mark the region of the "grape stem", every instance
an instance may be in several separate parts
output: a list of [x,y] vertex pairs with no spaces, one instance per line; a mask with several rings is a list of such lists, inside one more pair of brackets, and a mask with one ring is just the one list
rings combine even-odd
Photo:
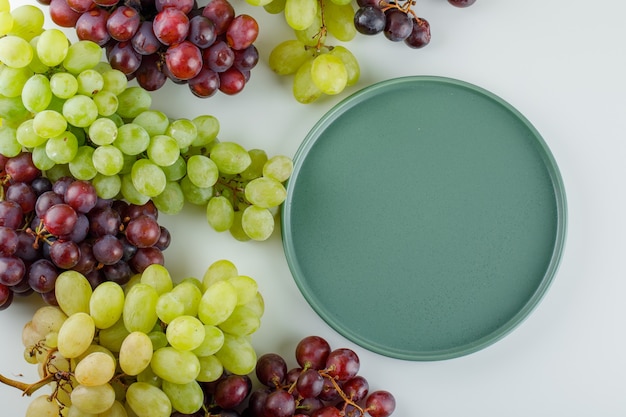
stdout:
[[1,374],[0,375],[0,383],[19,389],[23,393],[22,395],[30,396],[31,395],[40,388],[46,385],[55,379],[55,374],[49,374],[40,380],[34,383],[30,384],[18,381],[8,378]]
[[323,40],[327,32],[327,28],[325,23],[324,0],[317,0],[319,1],[320,11],[320,20],[321,24],[319,32],[315,35],[318,39],[317,40],[316,49],[319,54],[321,50],[321,49],[324,45],[323,44]]
[[347,406],[352,405],[359,411],[360,415],[364,415],[365,410],[349,398],[347,396],[343,390],[339,385],[334,377],[333,377],[325,371],[319,371],[320,375],[326,378],[330,379],[333,386],[338,393],[344,401],[344,413]]
[[401,5],[397,3],[390,3],[385,0],[380,0],[379,4],[381,7],[381,11],[385,12],[390,9],[397,9],[407,14],[411,14],[416,20],[416,21],[420,22],[421,20],[411,8],[417,4],[415,0],[406,1]]

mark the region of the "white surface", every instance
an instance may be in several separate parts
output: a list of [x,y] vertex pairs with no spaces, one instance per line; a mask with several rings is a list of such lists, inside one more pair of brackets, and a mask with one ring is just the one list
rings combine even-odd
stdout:
[[[559,272],[542,303],[521,326],[493,346],[469,356],[441,362],[404,362],[370,353],[342,338],[314,314],[295,286],[286,263],[278,233],[264,243],[238,243],[228,235],[219,235],[206,226],[202,210],[189,207],[179,216],[161,218],[161,222],[173,231],[174,242],[166,252],[166,264],[176,277],[200,276],[212,261],[223,258],[233,260],[242,272],[258,280],[267,305],[262,327],[252,340],[259,353],[280,352],[294,365],[293,348],[299,339],[312,333],[326,337],[333,347],[354,347],[361,359],[361,374],[370,380],[371,389],[388,389],[397,397],[396,417],[519,416],[617,417],[626,415],[625,381],[626,371],[626,315],[624,265],[626,150],[626,49],[624,45],[626,4],[620,0],[589,2],[581,0],[525,1],[480,0],[468,9],[456,9],[443,0],[418,0],[417,13],[431,22],[433,40],[424,50],[413,50],[382,38],[360,36],[346,45],[360,60],[362,71],[360,83],[340,96],[301,106],[291,96],[290,78],[278,78],[267,69],[267,57],[273,45],[292,36],[280,16],[274,16],[235,0],[236,11],[250,13],[260,22],[261,34],[256,43],[262,58],[244,92],[234,97],[218,96],[205,100],[195,99],[183,88],[170,83],[154,95],[154,107],[165,111],[172,117],[190,117],[206,113],[215,115],[221,122],[220,139],[237,141],[249,148],[263,148],[271,155],[280,153],[292,156],[309,129],[331,106],[354,91],[378,81],[405,75],[436,75],[454,77],[484,87],[511,103],[536,126],[553,152],[562,173],[568,198],[568,239]],[[17,302],[1,314],[0,333],[3,337],[0,371],[7,376],[24,374],[23,380],[34,380],[35,370],[22,360],[21,327],[31,317],[36,301]],[[3,415],[21,416],[29,400],[15,390],[0,386]],[[387,123],[405,115],[388,115]],[[346,302],[358,303],[346,293]],[[13,0],[13,7],[26,2]]]

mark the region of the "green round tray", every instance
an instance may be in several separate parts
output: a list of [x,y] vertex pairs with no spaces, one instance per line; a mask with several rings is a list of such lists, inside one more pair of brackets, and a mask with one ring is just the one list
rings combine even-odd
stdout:
[[450,78],[416,76],[388,80],[365,88],[336,105],[312,129],[294,156],[294,172],[287,186],[288,195],[282,211],[282,233],[287,262],[298,287],[313,309],[336,331],[362,347],[387,356],[409,360],[442,360],[469,354],[494,343],[516,327],[533,310],[550,285],[562,254],[566,231],[566,197],[559,170],[548,147],[531,123],[507,102],[480,87]]

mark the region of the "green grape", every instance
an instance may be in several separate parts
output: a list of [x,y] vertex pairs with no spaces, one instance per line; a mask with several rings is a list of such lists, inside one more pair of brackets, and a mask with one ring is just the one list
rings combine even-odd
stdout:
[[124,91],[118,95],[119,104],[117,113],[123,118],[128,119],[132,119],[134,118],[144,111],[148,110],[152,104],[152,99],[150,94],[141,87],[133,86],[134,87],[129,87]]
[[[128,417],[128,415],[122,403],[116,400],[113,404],[110,409],[109,409],[104,412],[98,414],[98,417]],[[70,417],[72,416],[67,416]]]
[[57,417],[61,414],[59,404],[55,401],[49,401],[49,395],[40,395],[35,398],[30,403],[27,408],[25,413],[25,417]]
[[117,175],[105,175],[98,173],[91,181],[95,189],[98,196],[103,199],[113,199],[120,193],[121,189],[121,178]]
[[347,72],[347,79],[346,86],[350,86],[356,84],[360,77],[360,67],[356,58],[348,49],[340,45],[337,45],[330,49],[329,54],[339,57],[343,62],[346,68]]
[[311,72],[313,61],[313,59],[309,59],[297,69],[294,77],[292,90],[294,96],[298,102],[305,104],[311,103],[318,99],[323,94],[322,92],[313,81]]
[[65,33],[58,29],[46,29],[39,37],[37,44],[37,55],[40,61],[46,66],[53,67],[62,63],[67,56],[70,43]]
[[208,287],[201,298],[198,308],[198,317],[204,324],[213,325],[218,325],[229,317],[237,305],[237,291],[235,287],[227,281],[217,281]]
[[257,357],[256,353],[249,340],[245,337],[225,334],[224,346],[214,355],[218,358],[225,370],[237,375],[246,375],[255,370]]
[[271,2],[273,0],[246,0],[247,3],[253,6],[264,6]]
[[235,264],[230,261],[225,259],[221,259],[212,263],[207,269],[204,274],[202,280],[202,286],[204,291],[216,282],[230,279],[239,276],[239,273]]
[[12,10],[11,13],[13,20],[13,25],[9,34],[17,36],[29,41],[34,37],[42,33],[45,19],[44,14],[38,7],[31,5],[22,5]]
[[263,6],[266,12],[270,13],[271,14],[278,14],[284,11],[286,0],[272,0],[272,1]]
[[175,181],[179,182],[186,174],[186,163],[184,158],[180,154],[173,164],[166,166],[161,166],[164,172],[168,181]]
[[204,356],[199,358],[200,366],[200,371],[196,379],[197,381],[202,382],[213,382],[219,379],[222,375],[224,371],[223,366],[219,360],[215,355],[210,355],[208,356]]
[[87,146],[79,146],[74,158],[69,163],[69,169],[75,179],[84,180],[92,180],[96,176],[98,172],[93,163],[94,148]]
[[202,115],[195,117],[192,121],[196,127],[197,134],[191,145],[194,146],[205,146],[209,144],[215,140],[219,132],[220,127],[218,119],[216,117],[209,115]]
[[171,293],[182,301],[184,307],[183,314],[191,316],[197,316],[199,302],[202,296],[201,283],[194,278],[184,280],[178,284],[172,289]]
[[235,288],[237,293],[237,305],[239,306],[247,304],[255,298],[258,291],[258,285],[256,281],[252,278],[248,276],[242,275],[239,275],[228,278],[228,282],[232,284]]
[[203,205],[207,204],[209,200],[213,197],[213,187],[201,188],[192,183],[186,175],[179,182],[184,199],[190,203],[197,205]]
[[144,128],[148,132],[149,136],[161,135],[165,134],[170,122],[166,114],[160,111],[156,110],[145,110],[137,115],[133,120],[132,123],[136,124]]
[[76,407],[85,413],[96,414],[102,413],[110,409],[115,401],[115,392],[112,386],[108,383],[96,386],[91,386],[79,385],[74,388],[71,393],[71,399],[72,407]]
[[13,68],[23,68],[28,66],[32,59],[34,52],[29,42],[21,37],[12,35],[8,35],[0,38],[0,62],[4,63],[7,66]]
[[78,84],[78,94],[80,94],[91,97],[103,89],[104,85],[104,78],[101,73],[96,70],[92,68],[81,71],[76,77]]
[[144,382],[134,382],[128,388],[126,394],[126,401],[132,411],[139,417],[169,417],[172,412],[172,407],[171,402],[165,393],[160,389],[154,386]]
[[180,351],[171,346],[167,346],[154,351],[151,363],[151,367],[155,374],[165,381],[181,384],[185,384],[195,380],[200,371],[200,363],[197,356],[190,351]]
[[103,52],[101,47],[94,42],[86,40],[80,40],[70,44],[66,54],[66,56],[62,63],[64,68],[69,72],[76,75],[87,69],[93,68],[101,61]]
[[223,232],[230,229],[234,216],[234,210],[229,200],[223,196],[215,196],[208,201],[206,209],[206,217],[209,224],[212,228],[218,232]]
[[262,171],[262,175],[266,177],[271,178],[282,183],[286,181],[290,177],[293,170],[293,163],[292,159],[286,156],[282,155],[277,155],[272,157],[267,161],[263,167]]
[[159,264],[151,264],[141,274],[140,282],[149,285],[155,289],[158,295],[161,295],[171,291],[174,286],[171,276],[167,268]]
[[41,62],[36,52],[37,48],[37,43],[39,39],[39,36],[34,36],[29,42],[33,51],[32,59],[28,67],[35,73],[44,74],[49,72],[50,68],[46,65]]
[[187,159],[187,176],[192,183],[198,187],[203,188],[213,187],[219,178],[219,170],[217,165],[211,158],[201,155],[194,155]]
[[109,281],[102,283],[95,288],[90,299],[89,309],[89,313],[94,320],[95,326],[99,329],[109,328],[119,321],[123,311],[125,295],[123,289],[116,283]]
[[153,345],[149,336],[141,331],[136,331],[128,334],[120,346],[119,357],[119,364],[121,369],[125,374],[133,376],[141,373],[149,367],[153,353]]
[[58,333],[63,323],[68,317],[60,308],[46,305],[38,308],[33,315],[31,322],[37,332],[43,335],[53,332]]
[[31,117],[30,113],[23,105],[21,97],[6,97],[0,93],[0,119],[3,119],[4,125],[11,125],[16,127],[25,120]]
[[22,145],[18,142],[16,133],[17,133],[16,129],[4,125],[0,127],[0,154],[6,157],[12,157],[16,156],[20,154],[22,150]]
[[31,112],[36,113],[45,110],[48,106],[52,98],[52,93],[49,80],[45,75],[39,74],[35,74],[27,80],[22,89],[22,100],[26,108]]
[[184,384],[176,384],[163,380],[162,389],[170,400],[174,409],[184,414],[192,414],[201,409],[204,403],[204,394],[202,389],[198,382],[194,381]]
[[57,349],[62,356],[69,359],[77,357],[84,353],[87,348],[91,345],[95,334],[95,325],[93,320],[89,314],[82,312],[78,312],[68,316],[59,330],[58,335]]
[[91,141],[92,142],[97,145],[108,145],[113,143],[116,138],[118,133],[118,129],[114,121],[106,117],[102,117],[95,120],[88,128],[88,134]]
[[48,139],[45,145],[46,147],[46,152],[49,158],[57,164],[66,164],[74,159],[78,151],[78,141],[75,135],[71,131],[66,131],[61,134]]
[[10,12],[11,8],[11,6],[9,0],[0,0],[0,12]]
[[147,150],[147,154],[149,159],[156,164],[162,167],[172,165],[180,156],[180,149],[176,140],[167,135],[156,135],[151,137]]
[[223,345],[224,341],[224,334],[220,328],[216,326],[210,325],[204,325],[205,336],[203,341],[198,347],[193,350],[193,353],[200,358],[213,355],[220,350]]
[[50,138],[61,135],[67,128],[67,122],[61,113],[54,110],[45,110],[34,115],[33,126],[35,133],[44,138]]
[[175,294],[170,292],[159,295],[155,309],[158,316],[161,321],[166,324],[171,322],[176,318],[185,314],[185,305],[183,301]]
[[301,66],[311,58],[312,54],[301,40],[286,40],[274,47],[270,53],[268,61],[271,69],[276,73],[280,75],[286,75],[295,74]]
[[120,173],[124,165],[124,156],[121,150],[112,145],[101,145],[94,149],[92,157],[92,162],[98,173],[107,176],[112,176]]
[[158,298],[158,294],[154,287],[140,282],[134,285],[128,292],[125,299],[124,304],[122,317],[126,328],[129,332],[138,331],[148,333],[154,326],[157,321],[156,306]]
[[239,211],[235,212],[232,225],[229,231],[231,235],[237,240],[241,242],[245,242],[251,240],[249,236],[244,232],[242,225],[242,221],[243,211]]
[[346,43],[355,37],[357,32],[354,23],[354,9],[351,2],[343,0],[345,4],[339,4],[331,0],[325,3],[325,21],[328,31],[337,39]]
[[62,113],[69,124],[78,127],[89,127],[98,117],[98,109],[92,98],[78,94],[67,99],[63,105]]
[[168,325],[166,331],[166,336],[168,341],[171,346],[178,350],[186,351],[190,351],[195,349],[201,345],[205,336],[205,332],[203,323],[195,317],[187,315],[181,315],[172,320]]
[[151,366],[147,366],[142,372],[137,375],[137,382],[145,382],[156,387],[160,388],[162,384],[162,380],[153,372]]
[[223,331],[229,334],[237,336],[245,336],[254,333],[261,325],[260,317],[256,315],[254,311],[244,306],[237,306],[231,315],[223,322],[219,326]]
[[106,384],[113,378],[116,368],[116,360],[109,354],[102,352],[92,352],[79,361],[74,370],[74,375],[78,383],[85,386],[94,386]]
[[121,150],[125,155],[137,155],[147,150],[150,143],[150,134],[141,126],[134,123],[128,123],[118,127],[118,132],[113,144]]
[[72,359],[72,362],[68,366],[74,366],[82,361],[89,355],[96,352],[103,353],[109,356],[117,362],[116,356],[108,349],[98,344],[96,340],[81,354],[77,357]]
[[184,207],[185,199],[182,189],[178,182],[172,181],[167,181],[164,190],[158,195],[151,198],[153,202],[159,211],[165,214],[172,215],[180,213]]
[[290,27],[296,30],[304,30],[313,24],[315,20],[315,16],[318,11],[318,4],[317,0],[285,0],[284,16],[287,23]]
[[197,136],[198,132],[196,125],[191,120],[185,119],[178,119],[172,121],[169,125],[165,133],[167,135],[173,138],[177,142],[180,149],[184,149],[192,145]]
[[117,110],[118,104],[118,100],[116,95],[110,91],[102,90],[93,95],[93,100],[97,107],[99,115],[107,117],[113,115]]
[[285,199],[287,194],[285,187],[278,181],[269,177],[260,177],[250,181],[245,188],[245,198],[251,203],[262,208],[270,208],[280,205]]
[[93,291],[89,282],[82,274],[76,271],[67,270],[59,274],[55,283],[55,296],[59,306],[64,313],[69,316],[79,312],[89,313],[90,309],[90,301]]
[[139,159],[132,165],[131,176],[132,182],[135,187],[140,193],[149,197],[153,197],[158,195],[163,192],[167,184],[164,172],[159,166],[147,159]]
[[138,191],[135,187],[132,181],[130,173],[122,176],[121,191],[124,198],[125,199],[132,204],[141,205],[147,203],[150,199],[150,197],[143,194]]
[[325,94],[332,95],[340,93],[345,87],[347,83],[347,70],[342,60],[338,57],[325,52],[324,54],[318,55],[313,61],[311,68],[311,78],[315,85]]
[[251,164],[240,174],[241,178],[248,181],[262,176],[263,168],[268,159],[266,152],[264,150],[256,149],[252,149],[248,151],[250,155],[251,159]]
[[73,96],[77,93],[78,89],[78,82],[75,76],[69,73],[65,72],[58,72],[53,74],[50,78],[50,87],[53,94],[59,98],[67,99]]
[[11,30],[13,26],[13,18],[10,12],[11,11],[0,11],[0,37],[7,35]]
[[6,97],[17,97],[21,95],[22,91],[28,80],[33,74],[31,69],[27,67],[16,68],[10,67],[5,65],[5,66],[0,67],[0,94]]
[[[47,154],[46,151],[45,143],[32,149],[31,153],[32,157],[33,163],[37,168],[43,171],[48,171],[55,166],[55,162],[50,159]],[[50,178],[49,172],[46,172],[48,178]],[[0,153],[4,154],[1,150]]]
[[249,153],[239,144],[232,142],[221,142],[214,145],[209,156],[217,166],[220,172],[220,173],[229,175],[234,174],[238,174],[246,169],[250,165],[251,161]]
[[55,182],[59,179],[63,177],[71,177],[71,173],[67,164],[55,164],[46,171],[46,176],[51,180],[49,181]]
[[308,27],[302,30],[294,30],[294,34],[296,35],[296,39],[300,41],[307,46],[316,48],[325,43],[327,36],[327,31],[321,29],[324,25],[322,22],[321,9],[318,8],[318,12],[316,13],[315,18],[312,24]]
[[112,69],[109,65],[105,70],[101,72],[103,80],[103,86],[101,90],[110,92],[117,96],[118,95],[125,91],[128,85],[128,80],[125,74],[121,71],[116,69]]
[[245,307],[253,311],[258,317],[262,317],[264,313],[265,309],[264,299],[263,298],[260,292],[257,292],[255,296],[252,300],[245,304]]
[[114,325],[109,327],[105,329],[101,329],[98,333],[98,340],[99,344],[112,352],[120,353],[121,348],[122,344],[125,339],[130,333],[126,328],[122,317]]
[[270,237],[274,229],[274,218],[272,214],[268,209],[252,205],[246,208],[243,213],[242,218],[242,227],[245,232],[252,240],[263,241]]
[[137,159],[141,158],[141,156],[123,154],[123,159],[124,161],[122,169],[119,174],[129,174],[131,173],[133,164],[135,163]]

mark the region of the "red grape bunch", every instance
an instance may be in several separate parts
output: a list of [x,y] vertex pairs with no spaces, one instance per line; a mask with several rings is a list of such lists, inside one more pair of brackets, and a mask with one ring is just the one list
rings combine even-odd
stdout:
[[55,292],[55,282],[61,272],[71,270],[84,274],[93,288],[105,281],[113,281],[123,285],[136,273],[143,271],[148,265],[165,263],[162,251],[170,245],[170,232],[157,222],[158,212],[153,203],[149,202],[142,206],[129,204],[121,200],[105,200],[97,197],[95,187],[88,181],[64,177],[52,181],[33,165],[31,152],[23,152],[16,156],[9,158],[2,156],[0,162],[0,294],[0,310],[6,309],[12,302],[14,296],[38,293],[48,304],[56,305]]
[[246,14],[237,14],[228,0],[211,0],[204,6],[199,7],[193,0],[38,0],[43,3],[49,3],[49,12],[52,20],[61,27],[75,27],[79,40],[90,40],[105,48],[107,58],[112,67],[125,73],[129,79],[135,78],[140,86],[149,91],[153,91],[162,87],[168,79],[177,84],[186,84],[195,96],[205,98],[213,96],[218,90],[228,95],[234,95],[242,90],[250,77],[250,72],[259,60],[258,51],[254,45],[259,29],[258,24],[254,18]]
[[[387,39],[394,42],[402,41],[408,46],[415,49],[421,48],[429,44],[431,37],[430,25],[427,20],[416,15],[412,8],[415,4],[415,0],[408,0],[401,2],[382,0],[356,0],[359,7],[354,16],[354,25],[358,32],[367,35],[374,35],[382,32]],[[447,0],[453,6],[464,8],[474,4],[476,0]]]

